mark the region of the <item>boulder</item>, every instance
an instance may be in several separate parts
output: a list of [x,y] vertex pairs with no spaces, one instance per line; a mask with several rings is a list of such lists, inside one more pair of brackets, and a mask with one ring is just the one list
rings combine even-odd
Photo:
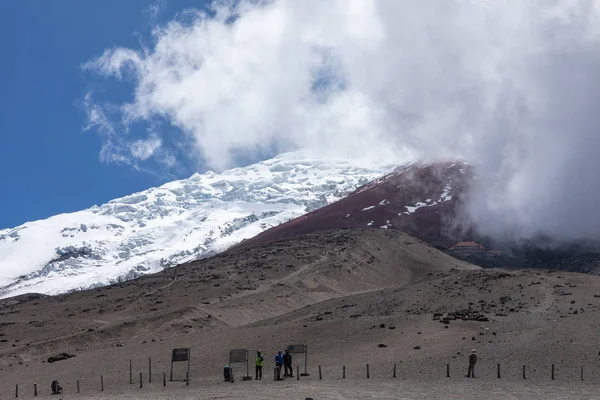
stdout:
[[47,360],[48,363],[52,363],[70,358],[76,357],[75,355],[66,353],[60,353],[60,354],[53,356],[49,357]]

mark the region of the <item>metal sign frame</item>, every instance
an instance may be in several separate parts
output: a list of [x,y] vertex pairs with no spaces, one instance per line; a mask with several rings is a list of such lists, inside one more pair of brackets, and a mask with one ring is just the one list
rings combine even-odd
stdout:
[[304,354],[304,372],[303,376],[308,376],[307,369],[307,364],[308,346],[305,344],[298,344],[294,345],[289,345],[288,348],[291,354]]
[[250,376],[249,373],[249,350],[247,349],[231,349],[229,355],[229,365],[231,368],[231,364],[236,363],[246,363],[246,371],[247,369],[246,377]]
[[188,365],[187,366],[187,370],[186,379],[189,380],[190,366],[191,352],[191,348],[177,348],[172,350],[171,364],[170,375],[170,381],[173,381],[173,366],[174,362],[183,362],[187,361]]

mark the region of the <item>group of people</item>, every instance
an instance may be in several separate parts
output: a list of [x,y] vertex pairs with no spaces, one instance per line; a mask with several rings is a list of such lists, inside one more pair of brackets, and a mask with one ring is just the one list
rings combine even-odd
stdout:
[[[282,367],[284,370],[284,377],[293,377],[292,356],[287,347],[284,354],[280,349],[276,354],[274,360],[276,371],[276,380],[281,380],[281,373]],[[262,380],[262,370],[264,362],[264,358],[259,349],[256,356],[256,365],[255,380]]]
[[[276,371],[276,380],[281,380],[281,369],[284,368],[284,377],[293,377],[292,358],[288,348],[286,348],[284,355],[280,349],[275,356],[274,360]],[[262,380],[262,371],[264,362],[264,358],[260,350],[257,351],[255,365],[256,365],[255,380]],[[468,360],[469,362],[468,371],[465,377],[475,377],[474,372],[475,366],[477,362],[477,354],[475,349],[472,349]]]

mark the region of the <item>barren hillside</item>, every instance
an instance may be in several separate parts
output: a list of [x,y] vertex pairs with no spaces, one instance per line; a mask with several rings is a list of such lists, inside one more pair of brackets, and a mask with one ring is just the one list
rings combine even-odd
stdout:
[[[202,398],[216,398],[230,348],[260,349],[266,354],[264,382],[241,382],[225,387],[231,398],[244,398],[248,387],[269,392],[272,384],[272,355],[289,344],[307,344],[309,349],[308,377],[280,385],[294,385],[295,393],[302,393],[301,387],[318,388],[332,395],[331,381],[342,379],[342,364],[347,368],[346,377],[358,391],[364,390],[365,366],[369,362],[371,380],[391,380],[393,363],[397,363],[397,375],[415,394],[417,385],[443,384],[448,363],[454,386],[465,371],[467,354],[473,347],[481,354],[476,373],[484,383],[496,379],[496,364],[502,364],[503,380],[520,381],[522,365],[527,365],[527,382],[534,387],[548,383],[551,364],[556,364],[557,380],[570,386],[578,383],[581,365],[585,367],[586,382],[600,382],[600,362],[596,340],[600,318],[600,278],[591,275],[535,270],[484,270],[462,262],[398,231],[360,230],[319,232],[244,250],[237,250],[118,285],[51,298],[21,298],[0,308],[0,389],[13,394],[18,382],[23,393],[30,395],[32,382],[45,388],[52,379],[59,379],[66,388],[65,398],[75,398],[75,382],[80,379],[82,396],[99,396],[100,374],[106,387],[103,395],[155,398],[168,398],[171,389],[177,398],[184,397],[185,384],[173,382],[162,388],[162,373],[168,373],[171,348],[192,347],[190,394]],[[142,389],[129,384],[129,363],[131,358],[136,380],[140,371],[147,380],[148,357],[152,357],[153,382]],[[48,364],[48,357],[65,352],[76,357]],[[324,383],[319,387],[317,365],[322,367]],[[238,376],[245,374],[245,366],[235,365]],[[302,355],[295,356],[295,363],[304,368]],[[176,376],[183,378],[183,367],[176,366]]]

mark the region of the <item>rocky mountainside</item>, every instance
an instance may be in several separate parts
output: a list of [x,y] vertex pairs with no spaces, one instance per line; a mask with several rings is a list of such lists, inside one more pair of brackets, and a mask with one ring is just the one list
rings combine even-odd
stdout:
[[468,163],[460,161],[429,164],[408,164],[397,168],[392,172],[369,183],[337,202],[270,229],[238,245],[240,247],[248,247],[278,239],[290,237],[321,230],[371,227],[376,228],[401,230],[428,242],[443,248],[449,247],[470,232],[469,227],[457,224],[463,202],[468,192],[468,186],[473,178],[473,167]]
[[[483,267],[542,268],[567,270],[579,272],[600,273],[600,243],[585,241],[563,243],[549,238],[535,237],[526,242],[499,242],[489,237],[479,235],[475,226],[470,223],[465,208],[475,176],[475,167],[463,161],[450,161],[427,164],[419,163],[404,165],[358,189],[339,201],[267,230],[252,238],[242,242],[236,247],[247,248],[272,241],[328,229],[352,229],[369,227],[402,230],[458,258]],[[476,241],[482,250],[454,250],[452,246],[461,241]]]
[[[232,249],[207,259],[195,261],[134,280],[80,292],[48,297],[25,296],[0,306],[0,392],[12,394],[18,384],[19,398],[32,395],[32,382],[60,381],[67,396],[75,396],[78,381],[84,398],[205,398],[207,391],[211,396],[233,398],[262,398],[245,395],[250,391],[262,394],[285,387],[281,395],[290,397],[288,391],[296,388],[297,398],[323,398],[321,382],[379,382],[372,390],[343,398],[367,398],[388,381],[396,386],[385,398],[404,397],[406,381],[425,386],[440,385],[434,394],[409,398],[441,398],[449,383],[479,389],[474,399],[485,398],[485,382],[505,382],[506,387],[526,381],[521,377],[522,365],[526,365],[528,386],[520,390],[529,399],[535,385],[562,392],[556,398],[596,398],[592,395],[572,396],[563,389],[569,385],[596,388],[600,381],[597,338],[600,327],[600,277],[585,274],[531,270],[481,269],[455,259],[414,238],[396,230],[368,228],[317,232],[241,250]],[[264,380],[223,385],[222,370],[231,349],[247,348],[252,356],[257,349],[265,355]],[[306,344],[309,348],[307,368],[310,375],[284,382],[273,382],[273,354],[291,344]],[[175,380],[163,387],[162,373],[169,371],[172,348],[192,347],[190,385],[182,382],[187,367],[175,364]],[[471,349],[479,354],[475,381],[463,378]],[[143,388],[128,383],[130,359],[134,374],[144,373]],[[305,360],[297,353],[294,364],[302,368]],[[152,383],[147,380],[150,357],[153,371]],[[556,381],[551,380],[551,366],[556,364]],[[392,379],[392,365],[397,364],[397,379]],[[580,382],[580,366],[584,366],[585,382]],[[464,394],[459,391],[450,399],[464,399]],[[365,378],[365,364],[369,364],[370,380]],[[502,379],[497,378],[497,365],[501,363]],[[246,371],[242,363],[238,368],[238,377]],[[495,386],[494,391],[506,395],[506,391]],[[342,379],[342,366],[346,367],[346,379]],[[41,396],[49,395],[44,384]],[[452,378],[446,378],[448,364]],[[103,378],[104,392],[99,390]]]
[[185,262],[213,255],[263,231],[340,199],[365,184],[392,170],[393,166],[377,165],[367,168],[348,161],[325,161],[313,158],[301,153],[288,153],[247,167],[234,169],[220,173],[209,172],[111,201],[103,205],[70,214],[57,215],[48,219],[27,223],[13,229],[0,230],[0,298],[29,293],[54,294],[120,282]]

